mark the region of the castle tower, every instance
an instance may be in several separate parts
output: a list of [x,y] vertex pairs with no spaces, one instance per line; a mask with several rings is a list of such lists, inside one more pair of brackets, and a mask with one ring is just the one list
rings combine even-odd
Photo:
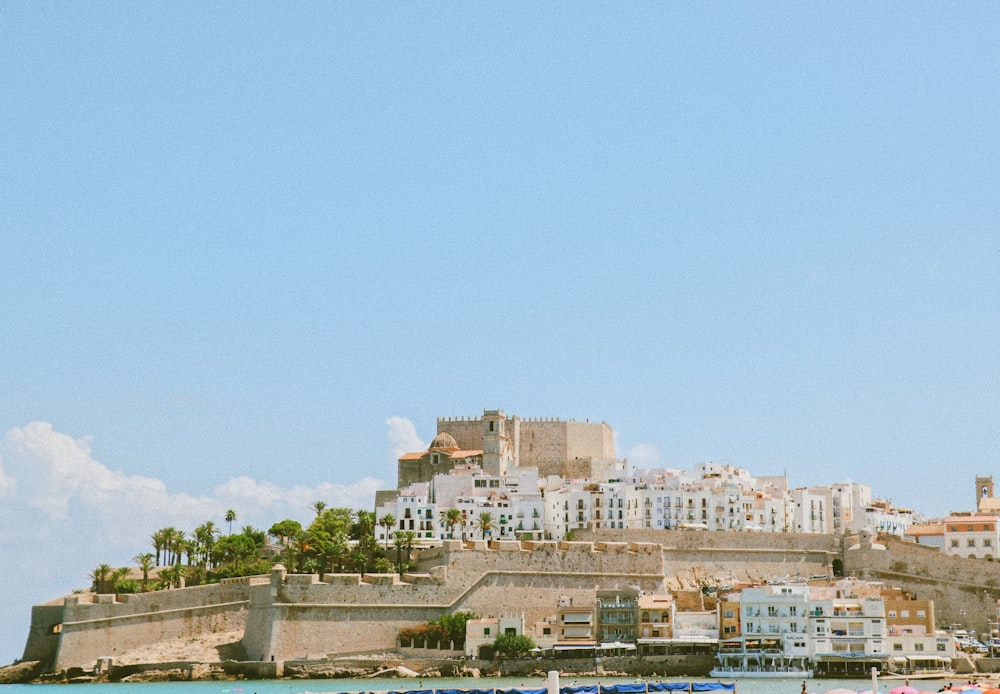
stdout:
[[503,476],[508,474],[508,468],[512,467],[513,449],[510,438],[507,433],[506,418],[503,410],[485,410],[482,419],[482,435],[483,469],[487,474]]
[[984,510],[984,501],[994,497],[994,488],[992,476],[976,476],[976,509],[980,511]]

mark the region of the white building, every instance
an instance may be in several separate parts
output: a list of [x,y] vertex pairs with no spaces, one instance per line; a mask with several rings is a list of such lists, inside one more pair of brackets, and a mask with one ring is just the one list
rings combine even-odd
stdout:
[[943,546],[946,554],[970,558],[989,559],[997,557],[1000,544],[1000,517],[992,515],[952,515],[944,521]]
[[804,584],[775,585],[747,588],[734,596],[739,603],[741,633],[736,637],[727,636],[718,656],[720,667],[712,672],[743,671],[797,671],[808,672],[809,648],[809,634],[810,586]]
[[864,594],[848,581],[843,581],[834,586],[815,588],[809,609],[809,632],[811,636],[811,657],[815,670],[824,674],[837,673],[853,676],[862,676],[874,666],[882,670],[888,669],[887,629],[884,599],[878,594]]

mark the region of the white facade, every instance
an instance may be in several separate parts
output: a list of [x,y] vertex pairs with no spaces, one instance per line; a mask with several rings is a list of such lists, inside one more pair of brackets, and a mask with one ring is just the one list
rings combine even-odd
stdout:
[[825,656],[877,656],[887,654],[887,629],[884,602],[882,598],[874,596],[854,597],[843,597],[841,589],[823,589],[830,594],[821,599],[811,599],[809,611],[809,632],[812,636],[810,657]]
[[[586,479],[568,480],[552,474],[540,482],[536,468],[509,466],[510,474],[489,474],[473,463],[458,465],[446,474],[436,475],[430,483],[417,483],[400,491],[398,498],[375,510],[379,518],[391,512],[398,522],[388,535],[397,530],[414,531],[418,538],[481,539],[476,523],[481,513],[490,513],[495,523],[490,539],[544,538],[561,539],[574,530],[592,529],[701,530],[839,534],[865,529],[903,536],[912,522],[912,512],[893,508],[889,501],[872,501],[870,488],[853,482],[788,490],[784,476],[753,477],[745,469],[705,461],[686,471],[674,469],[634,470],[628,478],[600,482]],[[995,532],[989,537],[980,532],[975,538],[955,535],[945,550],[962,556],[995,557],[999,538]],[[463,525],[450,530],[443,522],[444,513],[454,507],[463,513]],[[385,543],[387,531],[379,526],[375,534]]]
[[945,520],[944,525],[943,545],[946,554],[963,557],[982,559],[997,557],[1000,544],[1000,517],[989,515],[978,515],[974,516],[951,516]]
[[809,586],[803,585],[770,585],[762,587],[744,589],[739,597],[742,631],[741,640],[745,650],[763,652],[778,651],[782,659],[790,664],[800,663],[809,656],[808,639],[808,627],[810,600]]

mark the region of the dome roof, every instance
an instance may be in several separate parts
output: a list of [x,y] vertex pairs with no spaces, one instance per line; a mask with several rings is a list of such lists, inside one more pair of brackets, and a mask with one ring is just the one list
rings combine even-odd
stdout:
[[438,448],[450,448],[457,449],[458,445],[455,439],[449,434],[445,432],[442,432],[435,437],[430,444],[429,449]]

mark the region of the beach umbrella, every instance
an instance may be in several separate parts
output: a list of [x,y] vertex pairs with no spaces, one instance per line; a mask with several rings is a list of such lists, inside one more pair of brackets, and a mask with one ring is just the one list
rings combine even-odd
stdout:
[[902,685],[891,689],[889,694],[919,694],[919,690],[911,686],[907,685]]

